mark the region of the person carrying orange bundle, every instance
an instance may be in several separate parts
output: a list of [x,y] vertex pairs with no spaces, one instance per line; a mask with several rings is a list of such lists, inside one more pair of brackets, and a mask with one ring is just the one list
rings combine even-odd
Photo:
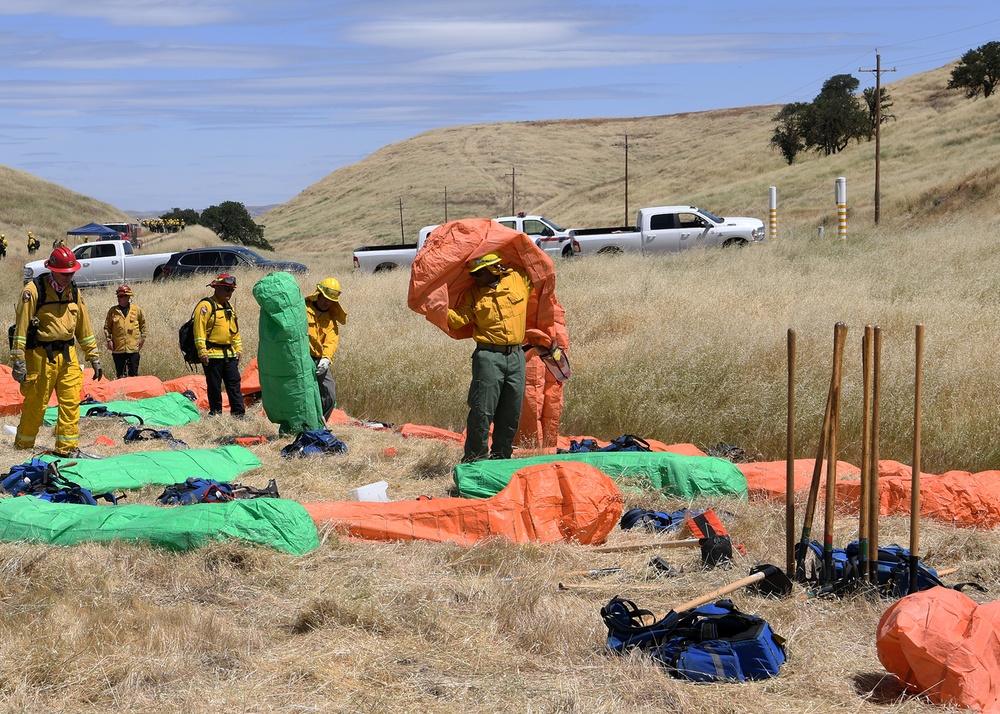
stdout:
[[50,271],[25,285],[17,307],[11,348],[12,376],[21,385],[20,391],[25,398],[14,444],[15,449],[31,449],[34,445],[51,393],[55,390],[58,401],[58,415],[55,430],[55,453],[61,456],[73,455],[78,449],[80,402],[83,375],[78,362],[74,342],[78,341],[94,371],[96,381],[101,381],[103,374],[97,343],[82,295],[73,283],[73,274],[81,267],[73,252],[64,246],[53,250],[44,267]]
[[[525,337],[527,308],[533,285],[525,271],[517,267],[504,268],[498,253],[488,253],[465,263],[475,283],[464,292],[455,308],[448,311],[448,324],[453,330],[472,323],[476,348],[472,357],[472,379],[468,396],[469,411],[463,463],[487,459],[506,459],[512,456],[514,438],[520,418],[525,388],[525,356],[521,345]],[[492,445],[488,444],[491,423],[493,427]]]

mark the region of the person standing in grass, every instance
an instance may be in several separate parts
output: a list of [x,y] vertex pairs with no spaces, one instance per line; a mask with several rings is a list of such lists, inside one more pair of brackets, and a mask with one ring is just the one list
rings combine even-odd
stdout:
[[[532,289],[531,279],[520,267],[503,267],[498,253],[488,253],[465,263],[474,283],[461,296],[455,308],[448,311],[448,324],[451,329],[458,329],[471,323],[476,347],[472,356],[472,377],[468,397],[469,411],[463,463],[488,459],[506,459],[512,456],[514,438],[519,423],[525,387],[525,356],[521,346],[525,336],[528,304]],[[488,441],[491,423],[493,428],[492,446]]]
[[15,449],[33,449],[51,393],[55,391],[58,401],[58,415],[55,427],[55,454],[68,457],[78,451],[81,388],[83,376],[78,360],[74,342],[78,341],[93,369],[95,381],[100,381],[103,375],[98,346],[82,295],[73,283],[73,274],[81,267],[70,249],[63,247],[54,249],[44,265],[48,272],[25,284],[16,309],[16,318],[11,350],[12,376],[19,383],[24,402],[14,444]]
[[0,234],[0,259],[6,258],[8,245],[5,234]]
[[28,255],[33,255],[37,251],[40,246],[40,242],[35,238],[32,231],[28,231],[27,244]]
[[340,303],[341,290],[339,282],[333,278],[326,278],[316,286],[316,291],[305,299],[308,323],[310,354],[315,363],[324,421],[328,420],[336,404],[336,386],[331,368],[331,364],[339,342],[339,325],[346,324],[347,315]]
[[221,415],[222,411],[222,387],[225,386],[232,416],[242,417],[246,414],[241,388],[241,378],[239,367],[242,345],[237,315],[230,301],[236,288],[236,277],[223,272],[207,286],[214,288],[214,295],[204,298],[196,305],[193,316],[193,334],[195,346],[206,376],[209,416]]
[[133,292],[128,284],[121,284],[116,291],[117,305],[110,308],[107,314],[104,329],[108,350],[112,352],[117,378],[138,376],[140,353],[147,336],[147,320],[140,306],[132,303]]

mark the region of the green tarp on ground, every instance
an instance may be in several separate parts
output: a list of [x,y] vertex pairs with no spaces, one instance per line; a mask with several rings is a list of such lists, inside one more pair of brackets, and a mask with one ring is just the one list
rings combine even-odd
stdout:
[[[150,451],[116,455],[100,459],[80,459],[72,466],[60,467],[60,473],[68,479],[93,492],[101,493],[125,489],[137,489],[147,485],[171,485],[185,481],[189,476],[211,478],[221,482],[228,482],[244,472],[261,466],[261,461],[249,450],[236,444],[212,449],[197,449]],[[48,462],[57,459],[52,455],[42,455],[40,459]],[[59,460],[68,463],[67,459]]]
[[[142,418],[146,425],[163,427],[172,426],[180,426],[200,420],[200,414],[196,405],[181,393],[170,392],[159,396],[135,400],[119,400],[96,404],[86,404],[81,406],[81,416],[85,416],[88,410],[96,406],[104,406],[110,411],[137,415]],[[44,414],[44,424],[53,425],[57,422],[57,407],[47,407]],[[136,419],[127,419],[130,424],[139,424]],[[109,421],[119,422],[119,420],[109,418]]]
[[316,367],[310,355],[307,314],[304,299],[294,278],[289,273],[277,272],[262,278],[253,286],[253,296],[260,306],[258,355],[258,365],[264,411],[271,422],[279,425],[279,434],[296,434],[305,430],[324,429],[325,425],[316,377]]
[[233,538],[269,546],[296,555],[306,553],[319,547],[317,531],[310,516],[300,504],[291,500],[262,498],[215,504],[200,504],[170,508],[142,505],[97,506],[48,502],[29,496],[0,499],[0,542],[39,542],[57,545],[70,545],[86,542],[128,541],[144,543],[177,551],[189,550],[211,542]]
[[690,500],[702,495],[747,497],[747,486],[745,477],[735,465],[725,459],[703,456],[688,456],[665,452],[586,452],[571,454],[557,454],[518,459],[480,461],[456,466],[453,476],[460,496],[472,498],[489,498],[505,488],[513,473],[524,466],[557,461],[580,461],[590,464],[609,476],[621,486],[623,481],[634,480],[636,486],[659,489],[668,495]]

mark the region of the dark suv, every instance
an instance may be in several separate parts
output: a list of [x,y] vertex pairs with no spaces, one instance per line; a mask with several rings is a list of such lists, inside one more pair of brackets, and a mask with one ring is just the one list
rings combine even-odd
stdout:
[[300,263],[270,260],[245,247],[239,246],[218,246],[218,247],[190,249],[173,254],[163,267],[160,277],[163,279],[181,277],[197,274],[207,274],[216,275],[220,273],[243,269],[254,269],[269,272],[307,273],[308,267]]

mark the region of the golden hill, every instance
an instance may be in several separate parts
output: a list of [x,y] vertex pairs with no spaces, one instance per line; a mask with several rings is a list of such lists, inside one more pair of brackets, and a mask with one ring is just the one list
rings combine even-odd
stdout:
[[[840,175],[848,178],[849,211],[855,225],[871,226],[874,188],[874,141],[851,145],[838,156],[801,155],[791,167],[768,145],[778,104],[673,115],[619,119],[559,120],[458,126],[433,130],[383,148],[357,163],[337,170],[262,217],[270,242],[289,252],[347,251],[359,246],[400,241],[400,199],[406,240],[414,241],[421,226],[444,221],[447,193],[447,218],[505,215],[511,210],[511,172],[514,168],[515,209],[544,214],[565,227],[620,225],[625,218],[623,143],[627,133],[629,146],[629,224],[640,206],[692,203],[725,215],[752,215],[766,220],[768,186],[779,187],[779,231],[814,230],[822,222],[835,227],[834,180]],[[886,85],[897,120],[884,125],[882,134],[881,207],[883,221],[927,220],[959,210],[975,209],[995,191],[992,178],[997,162],[996,102],[966,100],[961,92],[946,89],[952,65]]]
[[93,221],[99,223],[128,220],[130,216],[111,205],[69,190],[26,172],[0,165],[0,232],[5,233],[12,248],[26,242],[28,230],[32,231],[45,248],[56,238],[65,235],[66,231]]

